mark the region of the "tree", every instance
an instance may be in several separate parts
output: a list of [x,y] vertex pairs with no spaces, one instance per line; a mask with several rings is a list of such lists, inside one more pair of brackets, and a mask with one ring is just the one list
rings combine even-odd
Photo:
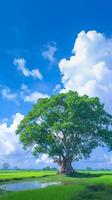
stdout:
[[47,166],[42,169],[42,170],[46,171],[50,171],[51,169],[51,167],[49,166]]
[[91,171],[93,169],[90,167],[86,167],[87,172],[88,171]]
[[77,92],[69,91],[70,92],[58,94],[49,98],[39,99],[37,103],[33,106],[32,110],[28,114],[22,121],[18,127],[17,134],[19,134],[21,142],[23,143],[25,149],[29,148],[33,149],[33,155],[36,157],[43,153],[47,153],[49,157],[59,164],[59,172],[69,174],[73,173],[72,162],[77,161],[83,158],[87,158],[91,155],[92,150],[99,146],[103,146],[107,145],[111,151],[112,143],[112,133],[111,129],[112,123],[112,116],[104,110],[104,105],[100,103],[99,98],[91,98],[86,95],[80,97]]
[[4,170],[8,170],[10,166],[10,164],[8,163],[3,163],[2,167],[3,167]]
[[15,170],[19,170],[19,167],[17,166],[14,167]]
[[47,166],[42,169],[42,170],[47,171],[56,171],[57,169],[58,168]]

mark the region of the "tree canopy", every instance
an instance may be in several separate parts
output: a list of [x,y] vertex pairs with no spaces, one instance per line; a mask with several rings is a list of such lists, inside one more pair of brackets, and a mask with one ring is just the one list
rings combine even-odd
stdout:
[[92,150],[99,146],[103,147],[107,145],[111,151],[112,145],[112,128],[111,130],[112,122],[112,116],[105,111],[104,106],[97,97],[91,98],[86,95],[81,96],[76,92],[70,91],[68,92],[55,95],[48,98],[40,99],[38,101],[33,107],[32,109],[22,121],[18,127],[17,132],[20,136],[20,139],[24,146],[24,148],[31,148],[34,156],[38,156],[42,153],[48,154],[60,167],[60,172],[67,173],[72,173],[73,169],[71,164],[73,161],[77,161],[83,158],[87,158],[91,155]]

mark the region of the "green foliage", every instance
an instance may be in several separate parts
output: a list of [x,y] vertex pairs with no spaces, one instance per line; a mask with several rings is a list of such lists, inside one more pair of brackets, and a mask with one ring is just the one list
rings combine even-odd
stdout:
[[49,167],[51,166],[47,166],[45,167],[41,170],[46,171],[56,171],[57,169],[58,168]]
[[112,133],[111,129],[112,121],[112,116],[105,112],[103,103],[102,105],[98,98],[91,98],[86,95],[80,97],[77,92],[70,91],[63,94],[58,94],[49,98],[41,99],[38,100],[37,104],[34,105],[31,111],[22,121],[19,126],[17,130],[17,134],[19,134],[21,142],[22,142],[25,148],[33,148],[33,154],[37,157],[41,153],[45,153],[49,155],[49,157],[53,158],[55,162],[59,162],[64,159],[72,161],[78,160],[82,158],[88,158],[93,149],[97,147],[97,146],[101,146],[108,145],[110,150],[112,147]]

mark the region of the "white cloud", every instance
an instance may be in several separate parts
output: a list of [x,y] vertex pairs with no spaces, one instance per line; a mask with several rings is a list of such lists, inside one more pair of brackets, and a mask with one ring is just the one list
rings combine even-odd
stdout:
[[21,86],[21,90],[25,92],[29,92],[28,86],[27,85],[23,83]]
[[36,103],[39,98],[45,98],[49,96],[46,94],[41,93],[37,92],[34,92],[29,95],[24,97],[24,102],[29,102]]
[[31,168],[29,169],[36,168],[42,168],[47,165],[50,164],[50,165],[54,163],[53,162],[46,154],[41,155],[43,156],[39,159],[35,160],[33,156],[32,157],[31,152],[24,151],[22,145],[19,140],[19,136],[15,133],[18,126],[21,121],[24,117],[25,116],[19,113],[16,113],[16,114],[12,116],[12,122],[9,126],[7,123],[8,122],[3,122],[4,120],[0,123],[0,169],[5,161],[9,163],[11,168],[13,168],[16,166],[20,168]]
[[0,92],[3,98],[7,100],[11,100],[16,101],[17,95],[16,93],[12,93],[10,89],[11,88],[5,87],[2,86]]
[[19,152],[20,148],[21,150],[21,145],[19,144],[19,140],[15,133],[16,130],[18,125],[19,125],[20,121],[25,117],[22,114],[18,113],[16,113],[16,114],[12,116],[13,121],[11,125],[9,126],[8,127],[7,123],[0,123],[0,156],[4,156],[9,155],[12,153],[13,153],[17,150],[19,154]]
[[27,85],[23,84],[21,86],[20,96],[21,98],[24,102],[36,103],[39,98],[44,98],[48,97],[48,95],[40,92],[35,91],[31,93]]
[[14,65],[16,65],[18,70],[21,70],[24,76],[28,77],[31,76],[34,78],[42,79],[43,78],[41,73],[40,73],[39,69],[34,69],[30,71],[27,67],[26,69],[26,60],[24,58],[20,58],[16,59],[15,57],[13,64],[14,62]]
[[[62,91],[74,90],[78,91],[80,95],[86,94],[90,96],[97,96],[101,98],[101,101],[105,103],[106,107],[110,109],[110,102],[112,102],[112,39],[107,38],[102,34],[95,31],[88,31],[87,33],[83,31],[78,34],[78,36],[75,42],[74,47],[72,51],[73,55],[71,56],[69,60],[65,59],[65,58],[60,61],[59,66],[62,76],[62,83],[64,84],[64,88]],[[112,105],[111,108],[112,110]]]
[[50,158],[49,158],[47,154],[42,154],[42,156],[40,158],[36,159],[36,164],[39,164],[43,165],[47,164],[48,165],[53,164],[53,160]]
[[58,93],[61,89],[61,84],[57,84],[53,90],[53,93]]
[[25,94],[28,94],[30,91],[27,85],[23,83],[21,86],[20,91],[20,98],[25,99],[23,98],[27,95]]
[[57,50],[56,45],[55,43],[49,43],[46,47],[45,49],[42,53],[43,58],[46,59],[52,64],[55,62],[56,62],[55,54]]

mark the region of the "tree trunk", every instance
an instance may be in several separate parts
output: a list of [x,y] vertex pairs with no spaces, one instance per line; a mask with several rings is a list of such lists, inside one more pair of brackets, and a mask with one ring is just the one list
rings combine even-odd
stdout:
[[[59,170],[58,173],[61,174],[65,174],[70,175],[74,173],[74,170],[71,163],[73,163],[69,160],[66,159],[62,161],[59,166]],[[58,164],[59,164],[59,163],[58,162]]]

